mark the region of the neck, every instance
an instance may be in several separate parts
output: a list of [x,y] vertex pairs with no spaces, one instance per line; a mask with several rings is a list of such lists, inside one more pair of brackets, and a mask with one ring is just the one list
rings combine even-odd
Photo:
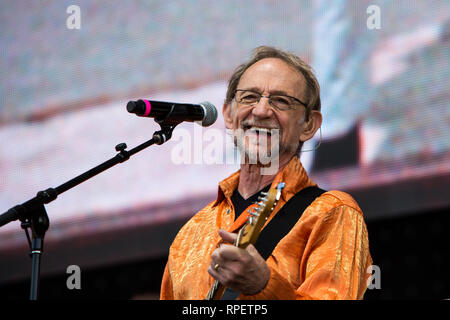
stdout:
[[261,174],[261,169],[265,168],[260,164],[251,164],[245,163],[241,165],[241,169],[239,179],[238,191],[244,199],[246,199],[262,189],[273,181],[275,177],[289,162],[292,158],[292,154],[290,157],[279,157],[279,169],[275,174],[271,175],[265,175]]

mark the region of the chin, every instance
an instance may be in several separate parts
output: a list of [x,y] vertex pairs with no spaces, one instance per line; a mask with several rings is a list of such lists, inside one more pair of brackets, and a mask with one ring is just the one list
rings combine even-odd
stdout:
[[[278,159],[279,153],[278,155],[278,150],[274,150],[277,152],[272,152],[267,146],[251,145],[246,144],[246,147],[242,146],[238,148],[241,154],[241,158],[245,163],[252,164],[260,164],[265,165],[270,164],[273,160]],[[242,159],[242,155],[244,155],[244,159]]]

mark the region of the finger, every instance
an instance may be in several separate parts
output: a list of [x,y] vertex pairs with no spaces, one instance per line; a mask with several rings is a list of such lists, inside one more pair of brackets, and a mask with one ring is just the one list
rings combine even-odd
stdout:
[[224,241],[230,243],[234,243],[237,237],[237,234],[228,232],[223,229],[219,229],[219,235],[223,240]]
[[218,249],[214,250],[212,254],[211,255],[211,259],[210,268],[214,269],[214,267],[218,264],[219,266],[223,266],[224,264],[224,262],[221,256],[221,251],[220,246]]
[[208,272],[213,276],[215,276],[216,275],[218,270],[216,267],[216,265],[220,266],[221,264],[220,259],[218,253],[219,255],[218,249],[216,249],[211,256],[211,262],[208,268]]
[[249,244],[246,249],[247,251],[251,256],[256,257],[263,259],[259,252],[257,250],[254,246],[253,244]]
[[216,259],[212,254],[211,259],[210,267],[213,268],[214,268],[215,265],[218,264],[217,259],[217,257]]
[[208,270],[207,270],[210,275],[215,279],[218,280],[219,275],[218,271],[214,269],[214,267],[210,265],[208,268]]
[[213,270],[215,269],[210,266],[208,269],[208,273],[216,280],[220,283],[226,286],[228,286],[230,277],[227,275],[227,271],[225,269],[221,269],[220,267],[219,271]]
[[221,244],[220,247],[213,251],[213,252],[211,256],[211,260],[210,267],[214,269],[214,267],[218,264],[222,269],[226,267],[228,263],[238,260],[240,252],[238,252],[239,248],[233,246],[228,244]]
[[211,264],[208,268],[208,273],[216,280],[223,284],[225,284],[227,278],[229,273],[229,271],[221,265],[219,263],[219,267],[217,269],[214,267],[216,266]]
[[223,244],[225,245],[221,245],[217,250],[217,253],[215,261],[218,261],[218,263],[226,264],[227,262],[240,260],[241,259],[243,254],[246,254],[245,250],[234,246]]

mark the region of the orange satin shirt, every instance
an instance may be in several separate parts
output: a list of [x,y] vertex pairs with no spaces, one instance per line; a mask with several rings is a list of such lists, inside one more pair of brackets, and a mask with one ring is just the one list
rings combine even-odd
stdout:
[[[265,288],[256,295],[240,295],[238,299],[358,299],[362,299],[367,286],[367,280],[370,275],[368,268],[372,263],[369,248],[367,230],[361,209],[350,195],[339,191],[329,191],[317,198],[304,212],[292,229],[276,246],[271,255],[266,261],[270,270],[270,278]],[[161,285],[161,299],[204,299],[214,281],[207,271],[211,261],[211,254],[215,250],[220,239],[218,232],[219,228],[229,230],[235,219],[235,213],[230,197],[239,184],[239,171],[219,183],[218,198],[196,214],[182,227],[171,246]],[[308,176],[297,157],[294,157],[283,170],[278,173],[270,187],[274,187],[280,182],[286,182],[281,197],[266,225],[279,210],[295,193],[306,187],[316,185]]]

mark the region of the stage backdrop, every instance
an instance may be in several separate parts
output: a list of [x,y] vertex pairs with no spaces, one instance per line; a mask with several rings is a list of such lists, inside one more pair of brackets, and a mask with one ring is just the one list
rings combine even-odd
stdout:
[[[218,108],[220,118],[208,129],[191,123],[182,123],[175,130],[173,139],[164,145],[151,147],[135,155],[128,161],[61,195],[46,207],[51,225],[46,237],[48,248],[46,271],[60,272],[64,264],[92,265],[166,254],[176,228],[164,230],[175,221],[181,223],[217,196],[217,183],[239,168],[238,163],[233,161],[234,147],[224,126],[221,112],[228,78],[236,66],[248,58],[252,49],[261,45],[275,46],[298,54],[314,67],[321,85],[324,122],[320,133],[304,147],[301,159],[314,180],[323,188],[347,190],[358,200],[368,220],[383,218],[448,206],[450,202],[450,66],[450,1],[373,0],[211,1],[207,0],[191,1],[33,1],[0,1],[0,213],[35,196],[38,191],[57,186],[116,155],[115,145],[124,142],[131,148],[151,138],[158,125],[151,119],[140,118],[126,112],[126,102],[140,98],[195,103],[208,100]],[[28,274],[25,236],[17,221],[0,228],[0,283],[22,278]],[[107,258],[93,248],[93,241],[103,241],[112,234],[121,234],[122,247],[113,247]],[[127,247],[128,236],[140,234],[149,238],[138,238],[132,245],[135,251]]]

